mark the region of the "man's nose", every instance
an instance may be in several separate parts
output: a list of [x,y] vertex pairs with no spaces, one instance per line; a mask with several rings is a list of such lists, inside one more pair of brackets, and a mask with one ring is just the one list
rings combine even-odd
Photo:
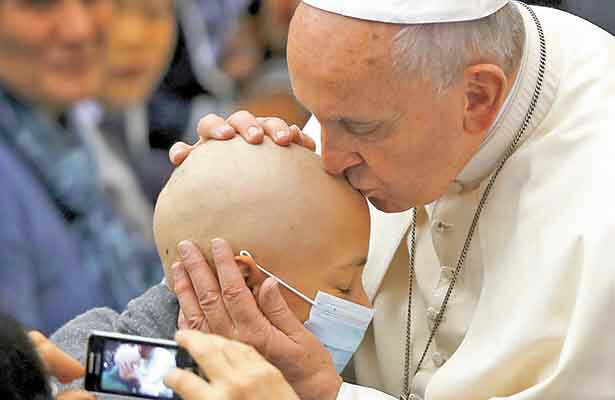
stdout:
[[331,136],[323,131],[322,136],[322,156],[325,169],[329,174],[336,175],[343,175],[346,170],[355,166],[359,165],[364,162],[362,158],[353,148],[352,144]]
[[61,38],[65,43],[80,46],[84,44],[83,40],[92,37],[96,30],[93,14],[93,6],[88,6],[81,1],[77,0],[72,0],[68,1],[64,1],[61,7],[60,14],[58,20],[58,31]]

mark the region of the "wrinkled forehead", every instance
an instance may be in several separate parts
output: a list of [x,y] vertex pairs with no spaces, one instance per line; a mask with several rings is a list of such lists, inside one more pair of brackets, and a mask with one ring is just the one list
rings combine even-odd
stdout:
[[366,21],[342,16],[318,9],[303,3],[298,6],[291,24],[289,35],[289,53],[299,56],[304,55],[317,56],[328,65],[334,61],[343,60],[347,63],[362,65],[373,65],[380,60],[385,63],[390,61],[391,47],[394,38],[401,28],[397,25]]
[[[302,3],[297,10],[291,26],[288,45],[288,63],[295,94],[300,101],[314,113],[319,109],[333,110],[346,104],[350,107],[358,107],[362,101],[367,109],[391,102],[391,91],[396,90],[393,69],[392,44],[400,28],[395,25],[366,21],[345,17],[320,10]],[[344,113],[349,110],[339,110]]]

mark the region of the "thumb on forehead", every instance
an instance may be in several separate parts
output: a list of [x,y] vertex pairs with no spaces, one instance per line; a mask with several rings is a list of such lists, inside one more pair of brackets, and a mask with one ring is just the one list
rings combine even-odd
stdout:
[[263,283],[258,294],[258,303],[261,311],[275,327],[288,336],[294,336],[303,332],[305,329],[302,323],[292,311],[284,299],[279,288],[279,284],[275,278],[268,277]]

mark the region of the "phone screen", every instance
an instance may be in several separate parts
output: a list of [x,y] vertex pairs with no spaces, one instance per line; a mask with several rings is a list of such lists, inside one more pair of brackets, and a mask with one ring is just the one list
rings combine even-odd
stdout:
[[124,341],[107,339],[104,344],[100,387],[103,391],[123,394],[172,399],[174,393],[164,385],[163,380],[167,373],[176,367],[177,349],[142,343],[132,343]]

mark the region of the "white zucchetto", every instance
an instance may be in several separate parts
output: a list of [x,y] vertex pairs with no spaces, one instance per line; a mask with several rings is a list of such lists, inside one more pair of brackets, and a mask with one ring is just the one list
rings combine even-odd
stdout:
[[510,0],[303,0],[304,3],[322,10],[349,17],[372,21],[401,24],[419,24],[470,21],[486,17],[496,12],[510,2]]

